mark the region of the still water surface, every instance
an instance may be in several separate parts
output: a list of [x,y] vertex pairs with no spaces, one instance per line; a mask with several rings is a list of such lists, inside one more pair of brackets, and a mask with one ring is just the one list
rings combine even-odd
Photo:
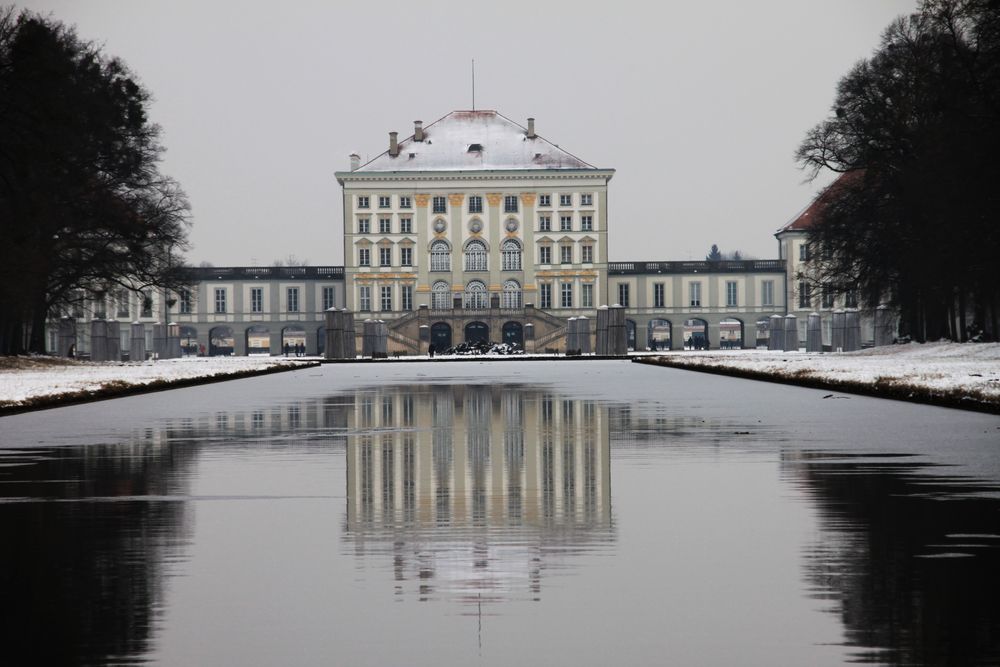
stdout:
[[616,362],[340,365],[0,419],[0,664],[320,665],[651,665],[997,664],[1000,659],[1000,418]]

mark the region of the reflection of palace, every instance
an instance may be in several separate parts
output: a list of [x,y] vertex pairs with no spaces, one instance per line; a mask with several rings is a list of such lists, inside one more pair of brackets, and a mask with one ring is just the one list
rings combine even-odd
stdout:
[[584,550],[611,539],[609,434],[606,410],[589,401],[573,400],[510,385],[398,387],[358,392],[348,419],[347,529],[361,551],[392,551],[401,592],[404,581],[416,580],[422,597],[443,586],[460,589],[462,597],[471,593],[505,597],[524,587],[536,597],[540,588],[540,572],[547,549],[569,545]]

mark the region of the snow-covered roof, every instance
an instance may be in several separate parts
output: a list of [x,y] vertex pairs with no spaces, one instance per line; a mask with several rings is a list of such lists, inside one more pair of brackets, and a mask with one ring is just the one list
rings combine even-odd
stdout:
[[528,129],[493,110],[454,111],[423,128],[424,141],[416,141],[412,135],[399,141],[399,154],[393,158],[388,150],[361,166],[354,173],[372,172],[478,170],[598,169],[538,135],[528,138]]

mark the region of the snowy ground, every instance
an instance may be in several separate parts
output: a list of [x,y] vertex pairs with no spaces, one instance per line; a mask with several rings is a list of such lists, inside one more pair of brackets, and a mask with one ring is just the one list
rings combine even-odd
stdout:
[[662,355],[653,361],[676,367],[732,372],[746,376],[828,384],[831,388],[852,389],[886,394],[901,398],[940,399],[947,403],[961,404],[966,403],[990,405],[1000,409],[1000,343],[983,344],[930,343],[886,346],[849,353],[830,353],[778,352],[751,350],[724,352],[717,351],[672,353]]
[[18,357],[5,359],[0,364],[0,409],[45,405],[64,400],[68,401],[132,390],[139,386],[160,387],[206,378],[237,377],[285,367],[292,368],[301,366],[310,360],[275,357],[189,357],[180,359],[149,361],[138,363],[93,363],[41,357]]

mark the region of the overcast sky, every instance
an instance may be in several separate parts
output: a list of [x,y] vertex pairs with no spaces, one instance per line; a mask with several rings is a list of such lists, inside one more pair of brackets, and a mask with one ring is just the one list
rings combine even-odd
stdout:
[[333,172],[348,169],[352,150],[367,159],[387,149],[389,130],[411,135],[413,119],[432,122],[452,110],[471,108],[471,59],[476,61],[476,109],[494,109],[523,124],[532,115],[539,134],[596,166],[617,169],[608,194],[611,260],[702,259],[712,244],[763,258],[778,256],[773,232],[801,210],[829,178],[807,183],[792,157],[805,132],[828,114],[839,78],[877,46],[882,31],[894,17],[915,10],[916,0],[784,0],[644,3],[612,2],[283,2],[38,0],[20,4],[76,26],[82,38],[104,43],[106,53],[124,58],[155,97],[150,116],[164,128],[165,156],[161,171],[178,179],[192,202],[191,263],[266,264],[293,255],[314,265],[343,262],[341,191]]

